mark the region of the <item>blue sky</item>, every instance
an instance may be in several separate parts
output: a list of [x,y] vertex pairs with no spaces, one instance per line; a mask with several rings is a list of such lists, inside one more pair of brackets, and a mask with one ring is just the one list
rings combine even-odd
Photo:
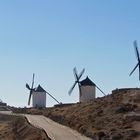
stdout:
[[[129,78],[129,74],[133,68],[137,63],[133,47],[133,41],[136,40],[140,43],[140,7],[139,9],[140,1],[138,0],[85,0],[52,0],[20,0],[6,0],[4,1],[0,1],[0,62],[1,66],[0,73],[0,97],[3,101],[8,103],[9,105],[22,107],[27,105],[27,103],[29,92],[25,87],[26,82],[30,84],[33,72],[36,74],[35,79],[35,86],[41,84],[44,89],[52,94],[61,102],[67,103],[70,102],[78,102],[78,88],[76,87],[71,96],[68,95],[68,91],[72,85],[75,79],[74,78],[72,70],[75,65],[80,72],[84,67],[86,70],[81,80],[85,78],[88,75],[90,79],[94,81],[105,93],[109,94],[114,88],[131,87],[139,87],[138,74],[138,70]],[[56,103],[49,97],[47,97],[47,106],[51,106]],[[102,94],[97,90],[97,96],[102,96]]]

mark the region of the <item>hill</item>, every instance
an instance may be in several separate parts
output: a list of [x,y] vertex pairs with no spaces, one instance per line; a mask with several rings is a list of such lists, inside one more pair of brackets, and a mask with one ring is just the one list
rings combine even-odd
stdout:
[[39,110],[37,109],[19,109],[14,111],[19,112],[21,112],[35,114],[42,114],[64,125],[66,125],[95,140],[139,140],[140,138],[140,89],[136,88],[134,89],[117,89],[111,92],[113,93],[109,95],[101,98],[97,98],[87,103],[79,103],[71,105],[64,105],[64,104],[49,108]]
[[28,123],[24,117],[20,117],[16,116],[0,114],[0,140],[48,140],[48,139],[44,131],[43,131],[28,124]]

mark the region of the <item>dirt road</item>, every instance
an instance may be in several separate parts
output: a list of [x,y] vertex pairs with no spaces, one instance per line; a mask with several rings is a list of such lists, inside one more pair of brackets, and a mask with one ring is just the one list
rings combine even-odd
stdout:
[[67,140],[65,139],[70,140],[92,140],[88,138],[84,136],[83,136],[77,132],[69,128],[59,124],[43,116],[39,115],[25,115],[31,124],[35,125],[35,126],[43,128],[47,133],[49,137],[53,140]]
[[[65,139],[70,140],[91,140],[91,139],[86,137],[71,129],[65,126],[59,124],[41,115],[30,115],[24,114],[24,115],[28,120],[31,124],[37,127],[44,129],[45,131],[51,139],[52,140],[67,140]],[[11,111],[0,111],[0,113],[7,114],[7,115],[10,114],[10,115],[12,114]],[[16,114],[14,115],[18,115],[20,114]]]

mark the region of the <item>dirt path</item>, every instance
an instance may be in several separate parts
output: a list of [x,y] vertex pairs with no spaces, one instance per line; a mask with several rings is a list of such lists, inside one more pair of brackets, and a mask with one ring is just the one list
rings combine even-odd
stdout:
[[[21,114],[26,117],[31,124],[39,128],[41,128],[45,130],[45,131],[51,139],[52,140],[67,140],[65,139],[70,140],[91,140],[91,139],[86,137],[71,129],[65,126],[59,124],[41,115],[31,115],[23,114],[25,115]],[[9,111],[1,111],[1,113],[8,114],[13,114]]]
[[53,140],[67,140],[65,139],[70,140],[92,140],[88,138],[87,137],[83,136],[77,132],[72,130],[72,129],[69,128],[61,125],[43,116],[39,115],[25,115],[31,124],[35,125],[35,126],[43,128],[47,133],[49,137]]

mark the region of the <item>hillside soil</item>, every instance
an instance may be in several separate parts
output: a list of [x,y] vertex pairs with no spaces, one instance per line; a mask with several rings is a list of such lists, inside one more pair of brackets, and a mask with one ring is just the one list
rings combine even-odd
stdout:
[[24,117],[20,117],[0,114],[0,140],[48,140],[47,136],[46,136],[45,132],[30,125],[28,123]]
[[110,95],[101,98],[97,98],[87,103],[79,103],[71,105],[59,105],[55,107],[42,109],[35,109],[33,108],[29,109],[23,108],[25,109],[14,109],[15,112],[35,114],[41,114],[52,119],[53,120],[62,124],[68,126],[93,139],[94,140],[140,140],[140,89],[131,89],[119,90],[117,89]]

